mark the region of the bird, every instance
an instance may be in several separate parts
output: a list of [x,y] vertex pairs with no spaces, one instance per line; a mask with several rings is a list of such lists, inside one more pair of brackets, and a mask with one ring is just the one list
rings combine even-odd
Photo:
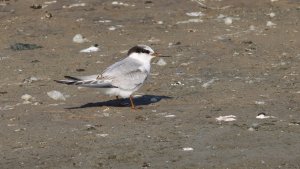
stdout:
[[93,88],[97,88],[101,89],[104,94],[111,96],[116,96],[117,100],[121,97],[122,98],[129,98],[132,110],[137,108],[134,103],[132,94],[142,87],[145,82],[149,76],[151,67],[151,60],[156,57],[169,57],[167,56],[162,56],[157,53],[150,47],[146,45],[136,45],[128,50],[127,57],[115,63],[108,67],[100,74],[91,75],[87,76],[80,76],[76,77],[70,76],[63,76],[66,78],[62,80],[55,80],[56,82],[69,85],[77,85],[85,87]]

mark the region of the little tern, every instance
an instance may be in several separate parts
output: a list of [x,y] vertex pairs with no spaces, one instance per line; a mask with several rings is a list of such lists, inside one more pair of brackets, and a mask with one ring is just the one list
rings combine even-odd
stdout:
[[56,82],[65,84],[70,85],[76,85],[93,88],[99,88],[106,94],[110,96],[116,96],[117,100],[119,97],[131,99],[130,100],[132,110],[136,108],[133,101],[132,94],[140,88],[148,77],[150,73],[151,65],[151,60],[156,57],[165,57],[163,56],[159,56],[153,49],[148,46],[144,45],[138,45],[131,48],[127,53],[127,57],[113,64],[107,68],[100,74],[85,76],[74,77],[70,76],[65,76],[66,79],[62,80],[55,80]]

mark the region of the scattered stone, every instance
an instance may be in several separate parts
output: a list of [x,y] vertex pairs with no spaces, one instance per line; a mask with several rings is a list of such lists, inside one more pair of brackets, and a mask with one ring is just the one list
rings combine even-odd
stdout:
[[99,51],[99,47],[98,46],[100,45],[96,44],[88,48],[84,49],[79,52],[84,53],[88,53],[95,52]]
[[47,95],[51,98],[55,100],[66,100],[65,96],[60,92],[55,90],[51,90],[53,91],[47,92]]
[[259,113],[256,117],[258,119],[264,119],[273,118],[277,118],[274,116],[267,116],[266,113],[262,112],[263,113]]
[[32,83],[39,80],[37,77],[32,76],[23,80],[23,83]]
[[106,137],[110,134],[96,134],[97,137]]
[[35,44],[16,43],[13,45],[12,44],[10,48],[15,51],[26,50],[32,50],[40,48],[41,48],[43,47]]
[[25,94],[21,96],[21,99],[24,100],[23,104],[27,104],[32,103],[30,102],[34,99],[31,95],[27,94]]
[[80,34],[76,34],[73,38],[73,42],[76,43],[82,43],[90,41],[89,40],[85,38]]
[[265,105],[265,102],[263,101],[255,101],[255,104],[258,105]]
[[190,20],[183,21],[179,21],[175,24],[181,24],[194,23],[200,23],[204,21],[201,19],[188,19]]
[[184,84],[182,82],[178,81],[176,82],[171,84],[171,86],[183,86]]
[[91,125],[85,125],[87,126],[86,131],[89,131],[96,130],[96,127],[95,127]]
[[271,27],[273,27],[277,25],[271,21],[267,21],[266,26]]
[[156,64],[160,66],[165,66],[167,64],[164,59],[160,58],[158,62]]
[[268,15],[272,18],[276,16],[275,13],[271,12],[272,13],[266,14]]
[[220,121],[224,121],[228,122],[231,121],[235,121],[236,120],[236,116],[232,115],[229,115],[225,116],[220,116],[215,119],[220,122]]
[[202,12],[188,12],[190,13],[186,13],[186,15],[193,17],[205,16],[204,15]]
[[176,117],[176,115],[169,114],[171,115],[166,115],[165,117],[169,118]]
[[159,42],[160,40],[160,39],[153,37],[152,37],[147,41],[154,43],[155,42]]
[[13,130],[16,132],[25,131],[27,129],[25,128],[21,128]]
[[43,3],[47,5],[53,4],[57,2],[58,1],[55,0],[51,1],[47,1]]
[[0,107],[0,110],[10,110],[14,109],[14,106],[8,105],[3,106],[5,107]]
[[111,31],[113,31],[117,29],[115,26],[110,26],[108,29]]
[[254,25],[250,25],[249,30],[254,31],[256,29]]
[[259,124],[257,123],[253,123],[250,128],[252,128],[256,130],[258,130],[259,126]]
[[219,80],[216,78],[214,78],[212,79],[207,82],[203,84],[202,83],[202,87],[207,88],[213,84],[216,80]]
[[160,25],[164,23],[163,21],[157,21],[157,24],[161,24]]
[[183,151],[192,151],[195,150],[191,147],[185,147],[184,146]]
[[[127,3],[120,2],[114,1],[113,0],[112,5],[115,5],[118,6],[116,5],[121,6],[129,6],[129,4]],[[136,5],[132,5],[130,6],[134,6]]]
[[45,18],[49,19],[53,17],[52,13],[51,13],[47,11],[46,10],[44,17],[41,19]]
[[110,23],[112,21],[110,20],[100,20],[97,22],[102,23]]
[[227,25],[231,25],[233,21],[231,17],[227,17],[225,18],[224,19],[224,23]]
[[109,117],[111,115],[108,113],[103,113],[104,118],[105,117]]
[[30,6],[30,8],[35,9],[41,9],[42,7],[42,5],[38,4],[34,4]]
[[68,6],[64,5],[63,8],[69,8],[78,7],[82,7],[86,6],[86,3],[74,3],[76,4],[72,4]]
[[216,18],[219,19],[224,19],[226,16],[222,14],[218,14],[220,15]]
[[188,62],[186,63],[182,63],[179,65],[183,66],[187,66],[192,63],[194,62]]
[[203,1],[201,0],[190,0],[196,2],[200,7],[204,9],[208,9],[208,6],[200,1]]

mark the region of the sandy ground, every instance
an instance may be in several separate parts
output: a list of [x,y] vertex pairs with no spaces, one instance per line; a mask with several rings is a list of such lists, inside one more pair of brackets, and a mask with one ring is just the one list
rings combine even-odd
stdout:
[[[250,168],[272,169],[277,168],[300,168],[300,86],[299,82],[300,64],[300,26],[300,2],[296,0],[280,0],[272,2],[268,0],[181,0],[148,1],[130,0],[113,2],[106,0],[59,0],[55,1],[35,0],[0,0],[0,7],[0,137],[0,169],[24,168],[28,169],[41,168],[45,169],[98,168],[126,169],[145,168],[193,169],[200,168]],[[127,49],[137,44],[146,44],[162,54],[173,56],[164,60],[167,64],[163,66],[156,64],[158,59],[153,61],[151,78],[136,94],[141,96],[135,99],[136,104],[144,109],[134,111],[129,108],[129,100],[122,100],[126,107],[119,107],[114,98],[102,95],[97,89],[80,88],[54,83],[54,79],[62,79],[64,75],[87,75],[99,73],[112,63],[124,57]],[[43,47],[38,49],[14,51],[10,46],[17,43],[37,44]],[[53,100],[46,93],[55,89],[65,95],[66,100]],[[100,51],[92,53],[80,53],[79,51],[94,44],[99,44]],[[81,44],[72,42],[72,38],[79,33],[89,40]],[[231,115],[233,121],[217,121],[217,117]],[[25,93],[33,97],[26,101],[21,98]],[[256,118],[259,113],[265,113],[265,119]],[[36,8],[43,7],[39,9],[30,8],[34,3]]]

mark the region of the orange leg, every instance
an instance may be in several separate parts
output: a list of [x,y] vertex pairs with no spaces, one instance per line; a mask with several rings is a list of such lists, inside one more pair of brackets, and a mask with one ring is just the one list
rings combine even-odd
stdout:
[[135,109],[135,107],[132,96],[130,94],[129,100],[130,98],[131,105],[131,109]]

